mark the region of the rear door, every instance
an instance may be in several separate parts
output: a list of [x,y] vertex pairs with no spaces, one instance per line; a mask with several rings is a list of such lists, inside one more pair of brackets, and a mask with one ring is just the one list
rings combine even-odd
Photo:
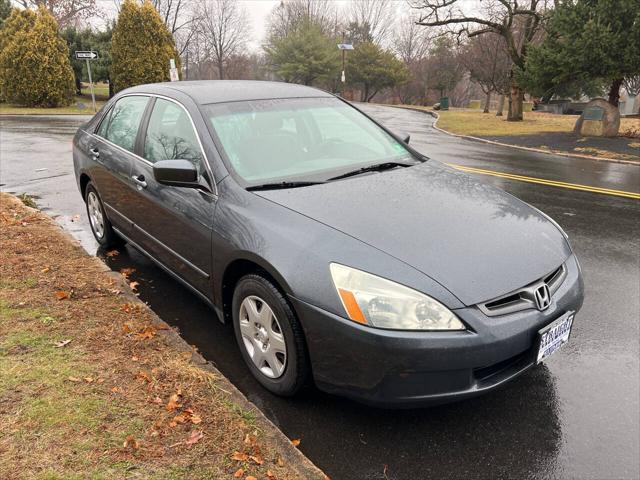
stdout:
[[[134,237],[144,249],[172,271],[208,297],[212,294],[210,274],[212,265],[212,254],[211,245],[213,218],[217,198],[213,193],[215,186],[193,123],[186,109],[178,102],[159,97],[154,99],[143,125],[146,130],[139,136],[138,155],[132,162],[131,176],[135,184],[136,200],[126,206],[126,214],[134,223]],[[153,164],[158,161],[171,159],[187,160],[196,165],[203,184],[209,186],[210,192],[198,189],[163,185],[155,181],[153,173]]]
[[90,142],[88,154],[92,156],[98,166],[92,174],[92,178],[105,207],[107,215],[112,224],[124,233],[129,234],[131,230],[131,222],[126,216],[127,205],[135,200],[135,192],[132,188],[131,170],[135,154],[136,141],[141,123],[149,100],[148,96],[136,95],[123,97],[119,99],[102,120]]

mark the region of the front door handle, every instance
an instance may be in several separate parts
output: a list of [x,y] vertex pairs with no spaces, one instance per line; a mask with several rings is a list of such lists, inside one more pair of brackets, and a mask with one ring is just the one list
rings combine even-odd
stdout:
[[98,157],[99,159],[99,151],[97,148],[93,147],[89,149],[89,150],[92,156],[97,159]]
[[135,175],[131,177],[132,179],[136,184],[138,188],[139,189],[146,188],[147,186],[144,175],[140,174],[141,175]]

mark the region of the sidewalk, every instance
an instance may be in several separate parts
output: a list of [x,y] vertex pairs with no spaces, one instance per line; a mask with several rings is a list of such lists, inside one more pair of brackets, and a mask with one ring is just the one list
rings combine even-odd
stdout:
[[100,260],[89,256],[47,216],[22,204],[17,198],[0,193],[0,478],[169,478],[314,479],[327,478],[227,380],[133,294],[137,284],[126,279],[133,269],[125,269],[120,273],[111,272]]

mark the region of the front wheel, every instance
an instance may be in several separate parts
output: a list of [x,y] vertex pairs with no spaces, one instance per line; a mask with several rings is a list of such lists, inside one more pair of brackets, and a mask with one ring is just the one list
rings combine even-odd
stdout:
[[104,207],[98,193],[92,183],[88,183],[85,192],[85,199],[88,217],[93,235],[96,240],[102,247],[107,248],[119,246],[124,243],[121,238],[117,235],[112,226],[105,213]]
[[282,294],[271,281],[259,275],[252,274],[244,277],[237,284],[234,292],[232,305],[235,336],[244,360],[254,377],[266,388],[277,395],[290,396],[298,392],[304,385],[308,377],[309,369],[303,332],[294,312]]

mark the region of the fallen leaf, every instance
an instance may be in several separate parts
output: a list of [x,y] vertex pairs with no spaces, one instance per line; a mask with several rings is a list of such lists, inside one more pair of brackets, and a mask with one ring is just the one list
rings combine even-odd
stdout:
[[132,450],[138,450],[139,448],[139,442],[135,439],[133,435],[129,435],[126,439],[122,446],[125,448],[129,448]]
[[257,478],[251,475],[250,475],[246,477],[245,480],[257,480]]
[[122,333],[125,334],[131,333],[131,328],[128,324],[124,323],[122,329]]
[[179,406],[180,404],[180,400],[182,396],[181,391],[179,388],[176,393],[172,395],[171,396],[168,403],[167,402],[166,409],[168,411],[172,411],[176,410]]
[[254,434],[246,434],[245,436],[244,443],[249,446],[254,446],[257,440],[257,436]]
[[152,378],[144,371],[142,370],[136,375],[136,379],[142,380],[147,382],[150,383],[152,382]]
[[174,427],[178,425],[179,424],[183,424],[191,421],[191,419],[193,415],[193,410],[188,408],[174,417],[172,421],[169,424],[170,427]]
[[203,432],[198,430],[193,430],[189,438],[185,441],[186,446],[191,446],[199,442],[203,437]]
[[111,389],[111,392],[115,394],[116,393],[121,393],[122,391],[121,387],[115,386]]
[[282,458],[283,457],[278,457],[276,461],[277,466],[282,467],[284,466],[284,462]]
[[127,277],[136,271],[136,269],[131,267],[124,267],[119,270],[122,275],[126,277]]
[[56,294],[55,293],[57,299],[60,300],[69,299],[70,297],[70,293],[65,291],[57,291]]
[[136,362],[139,360],[137,356],[135,356],[135,355],[131,357],[131,361]]
[[129,286],[134,293],[137,291],[137,287],[139,286],[139,282],[135,281],[131,281],[133,282],[129,282]]
[[142,339],[148,339],[152,338],[156,335],[156,331],[153,327],[149,326],[145,326],[144,328],[139,331],[136,335],[137,338]]
[[50,267],[46,266],[48,267],[43,268],[41,271],[41,273],[46,273],[50,271]]
[[67,378],[69,379],[68,380],[72,382],[77,383],[83,381],[80,378],[71,376]]
[[192,414],[190,420],[192,424],[198,424],[202,422],[202,421],[201,417],[195,414]]
[[300,445],[301,440],[299,439],[294,439],[292,440],[291,441],[292,445],[296,447]]
[[243,468],[239,468],[234,474],[234,478],[238,478],[242,477],[244,473],[244,469]]
[[64,347],[70,343],[71,341],[71,339],[68,339],[60,341],[54,343],[54,347],[56,348],[60,348]]
[[269,480],[276,480],[277,478],[275,474],[270,470],[267,470],[266,475]]
[[95,380],[91,377],[84,377],[84,381],[87,383],[93,383],[94,381]]
[[265,462],[264,461],[260,455],[256,454],[257,455],[251,455],[249,458],[256,463],[256,464],[261,465]]
[[248,454],[247,454],[243,452],[235,451],[232,456],[231,459],[233,460],[240,461],[244,461],[248,460],[249,457]]
[[119,255],[120,252],[117,250],[112,250],[105,253],[107,254],[104,254],[108,257],[114,257],[118,255]]

